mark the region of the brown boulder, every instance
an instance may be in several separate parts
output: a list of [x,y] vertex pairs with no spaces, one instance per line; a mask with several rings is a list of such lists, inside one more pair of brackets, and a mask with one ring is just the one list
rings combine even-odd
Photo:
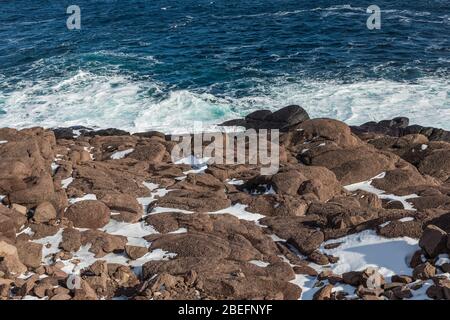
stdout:
[[13,240],[16,238],[16,229],[13,220],[8,217],[3,215],[0,212],[0,237],[4,237]]
[[419,242],[419,246],[426,252],[429,257],[435,257],[441,253],[444,253],[446,250],[447,235],[445,231],[444,231],[438,227],[433,225],[428,225],[425,229]]
[[334,287],[333,285],[329,284],[324,286],[315,293],[313,297],[313,300],[330,300],[331,298],[332,290]]
[[[16,230],[19,230],[27,221],[27,217],[14,210],[8,208],[0,203],[0,215],[2,215],[12,220],[14,224]],[[3,230],[7,229],[6,228],[5,226]],[[6,222],[6,220],[3,221]]]
[[291,171],[280,172],[274,175],[271,180],[272,185],[277,193],[281,194],[296,195],[298,190],[300,186],[307,178],[300,173],[296,170],[289,170]]
[[306,139],[311,140],[315,138],[319,138],[335,142],[338,145],[342,147],[351,147],[359,145],[361,143],[359,139],[352,134],[350,128],[344,123],[340,121],[332,119],[311,119],[303,122],[298,128],[303,131],[304,135]]
[[89,251],[95,254],[95,258],[100,258],[111,252],[124,252],[127,241],[127,238],[123,236],[113,235],[97,230],[89,230],[82,232],[81,237],[82,246],[83,245],[91,244]]
[[185,190],[174,190],[151,204],[148,209],[151,210],[156,206],[180,209],[189,211],[202,212],[212,212],[227,208],[231,205],[231,201],[227,197],[223,190],[212,192],[197,192]]
[[74,295],[73,300],[98,300],[98,297],[96,293],[85,280],[81,280],[80,284],[80,288],[75,289],[74,291]]
[[18,241],[16,244],[17,249],[20,260],[28,267],[35,268],[39,267],[42,263],[42,249],[44,245],[32,242]]
[[46,201],[38,205],[33,216],[34,221],[38,223],[44,223],[56,218],[57,214],[55,209],[51,203]]
[[422,226],[421,222],[417,221],[407,221],[403,222],[398,220],[392,221],[388,224],[377,229],[378,234],[384,237],[390,238],[405,237],[403,236],[419,239],[422,233]]
[[139,203],[136,198],[130,195],[121,193],[109,193],[99,198],[99,200],[106,204],[110,209],[112,211],[120,214],[115,214],[111,216],[114,220],[127,222],[130,223],[134,223],[138,221],[142,216],[143,212],[143,208]]
[[430,263],[426,262],[426,263],[421,264],[414,268],[413,273],[413,277],[414,279],[425,280],[429,279],[435,276],[436,272],[436,268],[432,265]]
[[200,257],[223,258],[228,258],[246,261],[260,258],[260,253],[255,249],[253,247],[249,241],[243,237],[238,235],[225,239],[213,234],[190,232],[185,234],[171,234],[165,235],[155,240],[151,245],[152,250],[159,248],[169,252],[175,253],[181,257]]
[[418,167],[419,171],[423,174],[429,175],[437,178],[442,181],[446,181],[450,176],[450,148],[445,149],[439,149],[433,151],[421,161]]
[[133,260],[136,260],[148,253],[148,249],[146,247],[142,247],[136,246],[127,245],[126,247],[125,245],[125,251],[129,257]]
[[137,197],[148,197],[151,191],[141,183],[150,177],[147,171],[148,167],[143,161],[128,160],[125,162],[106,162],[100,161],[86,162],[75,166],[72,175],[74,180],[67,189],[67,194],[77,196],[80,194],[93,194],[122,193],[131,195]]
[[104,227],[108,223],[110,219],[110,210],[103,202],[95,200],[84,200],[76,203],[70,206],[64,214],[66,218],[73,222],[74,227],[83,228],[88,228],[95,229]]
[[289,239],[288,237],[288,242],[298,249],[300,253],[305,254],[303,255],[308,255],[315,251],[321,245],[324,240],[324,236],[323,232],[313,229],[308,228],[304,228],[298,231],[293,234]]
[[0,241],[0,271],[8,275],[13,275],[17,276],[27,271],[27,267],[20,261],[18,254],[17,248],[14,246],[3,241]]
[[54,191],[53,179],[49,173],[43,173],[39,176],[34,176],[27,179],[25,189],[14,191],[9,194],[9,201],[12,203],[16,203],[24,205],[31,207],[36,206],[45,201],[50,201],[53,199],[55,190]]
[[175,216],[171,213],[160,213],[158,214],[152,214],[147,217],[145,221],[150,225],[154,227],[158,232],[163,233],[167,233],[175,231],[179,229],[179,226],[178,221]]
[[147,161],[151,163],[155,163],[156,164],[161,162],[164,158],[166,154],[166,149],[164,145],[155,141],[150,141],[145,144],[139,145],[136,146],[133,152],[128,155],[129,158],[131,158],[142,161]]
[[79,250],[81,246],[81,232],[76,229],[72,228],[65,228],[63,231],[62,236],[62,240],[59,246],[61,248],[66,251],[71,252],[75,252]]

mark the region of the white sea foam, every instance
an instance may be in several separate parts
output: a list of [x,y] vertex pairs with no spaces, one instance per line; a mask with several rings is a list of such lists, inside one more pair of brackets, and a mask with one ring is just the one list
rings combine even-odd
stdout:
[[[262,80],[249,88],[246,96],[237,98],[235,93],[231,91],[220,96],[209,93],[210,88],[200,88],[195,92],[187,90],[176,90],[168,91],[163,85],[153,81],[134,80],[122,75],[103,76],[84,71],[80,71],[64,80],[55,84],[48,80],[26,84],[8,93],[0,92],[0,108],[7,113],[0,115],[0,127],[13,126],[17,128],[29,127],[38,125],[48,127],[83,125],[95,128],[115,127],[131,131],[158,130],[169,133],[192,132],[194,122],[201,121],[206,125],[205,130],[217,130],[217,124],[223,121],[239,117],[258,109],[267,108],[274,110],[289,104],[300,104],[314,117],[328,117],[340,119],[350,124],[359,124],[369,121],[386,119],[402,115],[410,118],[412,123],[450,129],[450,110],[449,106],[450,84],[448,80],[436,77],[424,78],[414,83],[404,83],[385,80],[363,81],[352,83],[342,83],[331,81],[300,80],[293,83],[282,77],[272,80],[270,84]],[[158,94],[149,94],[150,91]]]

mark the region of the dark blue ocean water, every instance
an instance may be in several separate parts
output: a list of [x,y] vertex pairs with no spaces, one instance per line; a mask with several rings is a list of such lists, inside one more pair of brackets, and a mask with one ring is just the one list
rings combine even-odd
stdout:
[[[334,117],[354,124],[401,115],[409,116],[413,122],[450,128],[450,0],[418,1],[388,1],[214,0],[88,1],[0,0],[0,126],[25,127],[35,125],[53,126],[82,124],[99,127],[118,127],[131,130],[158,129],[168,131],[186,130],[195,120],[210,125],[262,108],[276,109],[290,103],[302,104],[313,116]],[[66,26],[66,8],[73,3],[81,7],[81,30],[68,30]],[[366,27],[367,7],[373,3],[381,8],[381,30],[370,30]]]

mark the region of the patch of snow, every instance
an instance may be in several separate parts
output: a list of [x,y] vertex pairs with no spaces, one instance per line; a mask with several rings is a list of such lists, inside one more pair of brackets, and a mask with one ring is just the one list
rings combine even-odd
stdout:
[[139,203],[143,206],[144,212],[145,214],[147,211],[147,209],[150,203],[154,202],[157,198],[158,197],[162,197],[166,195],[167,193],[171,191],[164,188],[158,188],[158,184],[148,183],[144,182],[143,184],[151,191],[151,195],[149,197],[145,197],[137,198],[138,203]]
[[9,142],[5,140],[0,140],[0,144],[5,144]]
[[435,266],[441,266],[446,263],[450,263],[449,255],[447,254],[440,254],[438,257],[438,259],[435,264]]
[[118,151],[114,153],[110,156],[111,159],[116,160],[122,159],[126,157],[126,156],[134,151],[134,150],[132,147],[131,149],[127,149],[122,151]]
[[248,205],[239,204],[235,204],[227,208],[214,212],[209,212],[209,214],[225,214],[227,213],[237,217],[238,218],[244,220],[251,221],[255,221],[255,222],[265,217],[266,216],[260,215],[262,214],[251,213],[245,210],[246,206]]
[[148,214],[151,215],[161,213],[172,212],[188,214],[192,214],[194,212],[190,211],[181,209],[166,207],[156,207]]
[[57,170],[60,166],[60,165],[55,162],[52,162],[51,165],[52,174],[55,174]]
[[35,296],[27,295],[23,297],[22,300],[48,300],[48,297],[46,296],[42,298],[37,297]]
[[[429,287],[433,285],[433,281],[431,280],[426,281],[422,282],[422,287],[417,290],[411,290],[413,297],[407,300],[431,300],[426,293]],[[407,286],[409,287],[413,286],[416,282],[412,283]]]
[[61,180],[61,184],[63,189],[67,189],[68,187],[74,180],[72,177],[71,177]]
[[69,202],[72,204],[82,201],[89,200],[97,200],[97,198],[95,194],[87,194],[79,198],[73,198],[69,199]]
[[423,151],[427,149],[428,147],[428,145],[424,144],[421,145],[421,150]]
[[185,228],[180,228],[174,231],[168,233],[172,234],[178,234],[187,233],[187,229]]
[[192,168],[193,169],[182,173],[186,175],[190,173],[199,174],[197,173],[202,173],[208,168],[207,163],[210,158],[209,157],[199,158],[193,155],[191,155],[187,157],[179,160],[174,163],[177,164],[186,164],[191,166]]
[[385,227],[391,223],[391,221],[387,221],[387,222],[381,224],[378,226],[382,228]]
[[278,241],[285,242],[288,240],[284,239],[283,239],[278,236],[275,234],[271,234],[270,236],[273,241],[278,242]]
[[398,221],[402,222],[406,222],[413,221],[416,219],[413,217],[404,217],[406,218],[402,218],[398,220]]
[[378,189],[371,185],[372,181],[375,179],[383,179],[386,173],[384,172],[366,181],[361,182],[345,186],[343,187],[350,192],[354,191],[361,190],[375,194],[381,199],[393,200],[401,202],[405,210],[409,210],[416,211],[412,204],[406,201],[406,200],[420,197],[418,195],[414,194],[403,196],[397,196],[393,194],[386,194],[385,191]]
[[266,267],[270,264],[269,263],[259,260],[251,260],[248,262],[257,266],[265,268]]
[[34,233],[30,227],[28,227],[24,229],[18,233],[16,233],[16,236],[18,236],[22,234],[27,234],[25,235],[33,236],[34,234]]
[[243,185],[244,183],[244,181],[242,180],[234,179],[234,178],[230,180],[226,180],[227,183],[231,185]]
[[[331,241],[323,243],[321,249],[324,253],[339,257],[339,261],[331,266],[331,270],[336,274],[340,274],[351,271],[360,271],[365,269],[370,266],[378,268],[380,273],[386,277],[396,274],[411,274],[412,270],[408,265],[409,258],[415,251],[419,249],[417,240],[406,237],[389,239],[378,236],[373,230],[368,230]],[[324,249],[324,245],[336,242],[343,242],[338,248],[332,249]]]
[[77,138],[81,135],[81,131],[79,130],[73,130],[73,138]]
[[149,189],[151,191],[152,191],[158,188],[159,186],[159,185],[154,183],[148,182],[143,182],[143,185]]
[[84,150],[88,152],[90,156],[90,159],[93,160],[94,160],[94,155],[93,157],[92,150],[95,148],[93,147],[84,147]]
[[52,255],[60,251],[59,246],[62,240],[62,235],[63,229],[60,229],[55,235],[46,237],[40,239],[34,240],[31,241],[37,243],[38,243],[43,245],[42,254],[42,262],[46,264],[51,264],[52,260],[51,254]]
[[298,286],[302,289],[300,300],[312,300],[315,292],[316,291],[314,286],[316,282],[316,277],[309,276],[305,275],[300,275],[296,274],[294,279],[290,281],[289,282],[294,284]]
[[148,225],[143,221],[135,223],[120,222],[113,219],[111,219],[109,223],[104,227],[101,230],[113,235],[119,235],[129,237],[143,237],[152,234],[158,233],[152,226]]

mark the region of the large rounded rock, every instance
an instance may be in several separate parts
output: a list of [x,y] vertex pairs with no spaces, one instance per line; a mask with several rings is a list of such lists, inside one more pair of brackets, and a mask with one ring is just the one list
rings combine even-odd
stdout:
[[41,265],[42,257],[42,251],[43,245],[37,243],[25,241],[17,241],[16,245],[19,257],[22,263],[28,267],[35,268],[39,267]]
[[78,202],[70,206],[65,213],[65,217],[72,221],[75,227],[82,228],[89,228],[94,229],[103,227],[109,222],[110,218],[110,209],[102,202],[95,200],[87,200]]
[[4,241],[0,241],[0,271],[8,275],[15,275],[17,276],[27,271],[27,267],[20,261],[18,254],[17,248],[14,246]]
[[53,205],[49,202],[45,201],[39,205],[38,206],[35,210],[35,212],[33,218],[35,222],[40,223],[48,222],[49,221],[56,218],[57,214],[55,209]]
[[302,122],[309,119],[308,113],[301,107],[297,105],[292,105],[282,108],[275,112],[271,114],[266,115],[264,119],[265,121],[282,123],[284,127],[285,126],[291,126]]
[[419,242],[419,246],[431,257],[435,257],[441,253],[444,253],[446,250],[447,235],[445,231],[444,231],[438,227],[433,225],[429,225],[424,231],[421,238]]
[[319,138],[335,142],[338,146],[343,147],[354,147],[360,144],[362,142],[352,134],[350,128],[344,123],[340,121],[331,119],[312,119],[303,122],[299,127],[300,130],[302,130],[306,138],[311,140],[317,138]]

